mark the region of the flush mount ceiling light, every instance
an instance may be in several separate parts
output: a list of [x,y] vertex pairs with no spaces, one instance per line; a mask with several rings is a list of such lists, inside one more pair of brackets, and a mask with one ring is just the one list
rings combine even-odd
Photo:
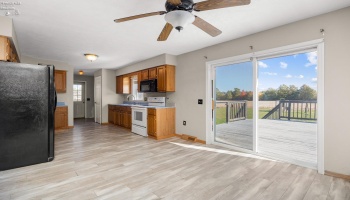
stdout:
[[170,12],[165,15],[165,20],[173,26],[176,30],[180,31],[186,26],[193,23],[195,19],[195,16],[189,12],[187,11],[179,10],[175,10]]
[[92,62],[96,60],[97,60],[98,56],[99,55],[93,54],[85,54],[83,55],[87,58],[86,59]]
[[83,69],[82,71],[81,69],[79,72],[79,75],[83,75],[84,73]]

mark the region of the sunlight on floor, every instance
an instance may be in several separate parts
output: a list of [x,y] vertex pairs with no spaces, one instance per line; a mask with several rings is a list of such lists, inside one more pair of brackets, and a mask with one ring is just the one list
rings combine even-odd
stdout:
[[277,160],[274,160],[258,156],[252,154],[244,153],[233,151],[218,149],[206,147],[200,146],[191,145],[179,143],[173,142],[168,142],[170,143],[187,148],[195,149],[200,150],[207,151],[224,154],[239,156],[243,157],[259,159],[264,160],[275,161]]

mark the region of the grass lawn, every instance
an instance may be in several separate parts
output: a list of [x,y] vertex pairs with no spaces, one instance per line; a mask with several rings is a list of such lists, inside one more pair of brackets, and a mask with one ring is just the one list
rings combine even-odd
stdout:
[[[221,108],[216,108],[216,124],[219,124],[226,123],[226,108],[224,107],[219,107]],[[259,119],[260,119],[267,114],[270,110],[271,109],[260,109],[259,112]],[[253,108],[248,108],[247,111],[247,119],[253,119]]]

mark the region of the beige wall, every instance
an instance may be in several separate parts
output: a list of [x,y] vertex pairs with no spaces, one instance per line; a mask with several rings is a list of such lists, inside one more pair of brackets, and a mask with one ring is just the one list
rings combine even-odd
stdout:
[[14,45],[16,49],[17,54],[20,60],[21,60],[21,53],[20,53],[18,44],[17,39],[16,33],[14,27],[12,18],[1,16],[0,17],[0,36],[5,36],[10,38]]
[[177,64],[177,60],[176,56],[168,54],[164,54],[157,56],[140,62],[127,66],[124,67],[116,70],[116,76],[138,71],[140,70],[149,68],[165,64],[175,65]]
[[[350,20],[350,7],[345,9],[290,24],[252,35],[217,45],[181,55],[177,57],[176,92],[168,96],[176,101],[176,129],[178,133],[183,133],[199,137],[201,139],[206,139],[205,128],[206,121],[205,114],[205,105],[197,105],[197,99],[202,98],[206,100],[203,103],[210,103],[210,100],[205,99],[206,86],[206,62],[219,59],[245,54],[251,52],[249,46],[254,46],[254,50],[258,51],[322,38],[325,37],[325,166],[326,170],[350,175],[350,125],[346,116],[350,112],[350,108],[347,103],[350,98],[350,93],[347,92],[350,85],[350,65],[348,60],[349,56],[350,39],[349,35],[350,31],[349,18]],[[319,33],[321,28],[325,29],[325,36]],[[187,126],[182,125],[183,120],[187,120]],[[209,59],[204,59],[205,55]]]
[[102,83],[101,88],[102,86],[102,99],[101,103],[102,111],[101,110],[102,116],[101,115],[102,121],[102,123],[108,123],[108,104],[114,104],[118,103],[118,96],[116,93],[116,79],[115,70],[114,70],[103,69],[99,70],[94,73],[94,77],[101,76]]
[[0,16],[0,35],[8,37],[12,37],[12,29],[13,27],[12,23],[12,19],[8,17]]
[[21,62],[23,63],[34,64],[36,65],[40,63],[43,64],[47,64],[54,65],[55,69],[68,71],[67,72],[67,88],[66,93],[57,93],[57,100],[60,102],[65,102],[68,107],[68,123],[69,127],[74,125],[73,112],[73,72],[74,74],[73,67],[65,63],[60,62],[34,58],[26,56],[22,56]]

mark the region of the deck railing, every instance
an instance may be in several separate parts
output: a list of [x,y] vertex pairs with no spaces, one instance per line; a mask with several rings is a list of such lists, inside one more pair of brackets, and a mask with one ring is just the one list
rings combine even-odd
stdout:
[[290,120],[294,119],[299,120],[317,120],[317,101],[315,100],[280,100],[279,104],[265,115],[262,119],[285,119]]
[[220,104],[225,104],[226,108],[226,123],[235,121],[240,120],[245,120],[247,117],[247,101],[218,101],[215,103]]

